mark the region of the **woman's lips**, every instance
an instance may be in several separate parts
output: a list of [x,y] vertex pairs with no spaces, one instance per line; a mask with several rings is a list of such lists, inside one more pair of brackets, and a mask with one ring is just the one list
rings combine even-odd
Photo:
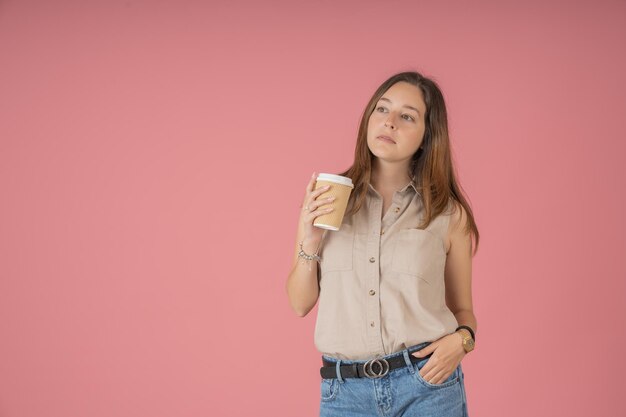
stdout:
[[391,139],[389,137],[383,136],[378,136],[377,139],[382,140],[382,141],[394,144],[396,143]]

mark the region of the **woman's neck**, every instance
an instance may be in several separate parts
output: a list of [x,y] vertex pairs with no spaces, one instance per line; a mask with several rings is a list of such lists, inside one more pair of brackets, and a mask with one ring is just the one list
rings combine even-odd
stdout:
[[406,166],[399,164],[378,163],[372,169],[370,182],[376,190],[400,190],[412,180],[408,173],[408,170]]

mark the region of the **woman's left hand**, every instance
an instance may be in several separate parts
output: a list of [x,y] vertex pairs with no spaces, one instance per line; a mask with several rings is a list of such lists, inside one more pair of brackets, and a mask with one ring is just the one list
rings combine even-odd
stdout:
[[433,342],[421,350],[412,353],[412,355],[419,358],[426,356],[432,352],[434,352],[419,372],[422,377],[428,382],[434,384],[439,384],[446,380],[457,367],[466,354],[462,344],[462,336],[457,332],[447,335]]

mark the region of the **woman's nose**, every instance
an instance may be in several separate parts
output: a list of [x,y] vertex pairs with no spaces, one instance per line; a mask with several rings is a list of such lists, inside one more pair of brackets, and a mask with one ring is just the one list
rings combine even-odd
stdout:
[[395,129],[395,123],[393,123],[392,116],[389,116],[385,122],[385,127],[392,127],[390,128]]

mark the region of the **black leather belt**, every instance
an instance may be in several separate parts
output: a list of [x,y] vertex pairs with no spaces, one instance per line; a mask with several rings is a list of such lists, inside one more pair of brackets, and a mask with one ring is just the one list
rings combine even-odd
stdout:
[[[399,355],[388,359],[380,358],[375,358],[363,363],[357,363],[340,365],[340,371],[342,378],[362,378],[364,377],[373,379],[382,377],[388,374],[390,370],[396,369],[407,365],[403,355]],[[336,366],[336,362],[327,361],[325,358],[322,358],[323,365],[320,369],[321,378],[328,379],[337,378]],[[418,358],[409,353],[411,363],[430,357],[432,353],[426,356]]]

